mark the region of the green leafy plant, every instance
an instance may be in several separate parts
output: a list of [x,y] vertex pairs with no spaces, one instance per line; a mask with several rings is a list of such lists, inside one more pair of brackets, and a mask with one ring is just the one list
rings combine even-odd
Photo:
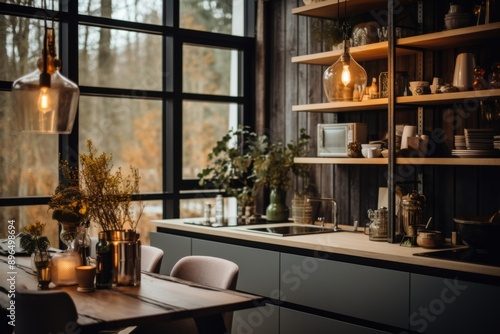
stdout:
[[285,145],[280,142],[270,144],[266,153],[260,156],[255,160],[254,169],[256,180],[271,189],[278,189],[287,190],[291,184],[291,174],[304,178],[304,189],[306,189],[309,179],[310,166],[303,164],[295,164],[294,158],[307,155],[310,137],[302,127],[297,143],[292,141]]
[[250,130],[248,126],[239,126],[236,130],[232,129],[218,141],[208,156],[210,165],[205,168],[198,175],[199,179],[199,185],[204,186],[211,185],[216,188],[224,191],[227,195],[236,197],[240,207],[253,206],[255,201],[255,197],[260,184],[256,180],[253,171],[255,160],[267,151],[268,144],[267,137],[258,135]]
[[47,252],[50,246],[50,243],[47,237],[43,235],[43,231],[45,227],[45,224],[38,221],[37,222],[28,226],[24,228],[20,238],[20,245],[24,251],[30,255],[34,253],[39,253],[42,261],[46,261],[50,258]]

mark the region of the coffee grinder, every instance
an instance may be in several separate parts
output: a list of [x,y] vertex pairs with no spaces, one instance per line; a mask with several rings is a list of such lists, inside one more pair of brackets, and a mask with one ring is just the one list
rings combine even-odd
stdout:
[[425,226],[422,222],[423,214],[425,206],[426,196],[419,194],[415,191],[413,192],[407,195],[402,197],[400,204],[400,219],[401,219],[405,234],[402,239],[400,245],[407,247],[413,247],[417,246],[417,233],[419,228],[423,228]]

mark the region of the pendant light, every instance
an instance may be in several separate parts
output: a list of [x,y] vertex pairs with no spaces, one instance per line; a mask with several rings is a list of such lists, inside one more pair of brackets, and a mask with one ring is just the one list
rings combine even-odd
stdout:
[[[14,81],[12,88],[13,104],[19,127],[21,131],[51,134],[67,134],[71,133],[77,110],[79,98],[79,89],[77,85],[58,72],[62,64],[56,53],[54,22],[52,20],[52,27],[47,27],[47,19],[44,18],[44,38],[42,55],[37,64],[38,69],[33,72]],[[47,2],[44,1],[44,10]]]
[[[362,100],[367,83],[367,74],[363,67],[360,66],[349,53],[349,39],[348,34],[349,28],[345,17],[342,25],[343,39],[343,51],[339,59],[324,72],[323,79],[324,90],[327,97],[330,102],[343,101],[360,101]],[[338,17],[340,10],[340,5],[338,0]],[[347,0],[343,3],[345,7],[344,11],[346,12],[346,6]]]

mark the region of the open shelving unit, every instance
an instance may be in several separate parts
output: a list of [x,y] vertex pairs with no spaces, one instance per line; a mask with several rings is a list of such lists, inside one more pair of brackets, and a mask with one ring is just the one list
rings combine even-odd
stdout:
[[[391,67],[397,57],[415,54],[420,55],[424,50],[437,51],[473,45],[492,40],[500,40],[500,22],[496,22],[457,29],[433,32],[354,47],[349,48],[350,53],[357,61],[388,60],[388,66],[389,78],[394,75],[395,67]],[[366,112],[387,110],[389,121],[389,130],[393,131],[396,109],[415,109],[420,123],[423,107],[431,107],[435,106],[450,107],[476,100],[482,101],[500,98],[500,89],[488,89],[490,90],[455,92],[451,93],[428,94],[417,96],[400,96],[393,98],[385,98],[364,100],[360,102],[331,102],[296,105],[292,106],[292,111],[297,112],[320,113],[334,113],[362,111]],[[388,158],[344,158],[306,157],[296,158],[295,163],[326,165],[370,165],[387,166],[389,175],[394,174],[396,166],[408,165],[423,166],[500,166],[500,158],[460,157],[399,157],[391,154]],[[328,19],[343,17],[343,5],[346,0],[340,0],[340,7],[337,0],[325,0],[296,8],[292,10],[292,14]],[[292,63],[325,66],[330,66],[341,56],[342,50],[329,51],[292,57]],[[390,4],[386,1],[368,0],[348,1],[349,17],[365,13],[368,7],[372,13],[379,13],[384,10],[387,15]],[[393,194],[394,181],[388,181],[389,192]],[[389,18],[388,29],[393,31],[394,23]],[[395,6],[407,4],[413,1],[399,1]],[[389,211],[391,218],[395,211],[393,207]],[[394,197],[389,196],[389,202],[394,204]],[[389,148],[393,147],[394,143],[390,142]]]

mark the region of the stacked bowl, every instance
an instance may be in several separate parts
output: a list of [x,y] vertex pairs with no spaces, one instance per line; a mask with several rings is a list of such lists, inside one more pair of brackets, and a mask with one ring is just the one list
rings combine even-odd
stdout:
[[449,11],[445,16],[444,20],[446,29],[448,30],[460,28],[468,26],[470,21],[470,14],[462,11],[462,7],[458,5],[451,5]]

